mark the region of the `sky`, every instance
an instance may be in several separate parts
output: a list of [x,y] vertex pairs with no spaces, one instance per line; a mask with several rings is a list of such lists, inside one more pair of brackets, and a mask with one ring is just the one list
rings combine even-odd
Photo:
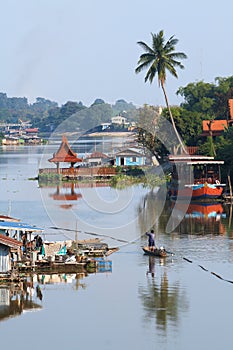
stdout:
[[98,98],[112,104],[121,99],[140,107],[144,104],[165,105],[164,98],[156,77],[152,84],[144,82],[146,71],[135,75],[135,70],[139,57],[143,52],[137,42],[143,41],[151,45],[151,34],[164,30],[166,41],[173,35],[179,40],[175,50],[185,53],[189,57],[181,62],[186,66],[184,70],[177,69],[178,79],[168,74],[166,83],[166,87],[170,104],[178,104],[182,102],[182,97],[175,94],[180,87],[184,87],[189,83],[201,81],[214,83],[216,77],[228,77],[233,75],[233,0],[224,0],[216,2],[212,0],[196,0],[192,2],[185,0],[167,0],[163,1],[149,0],[46,0],[0,0],[1,7],[0,18],[1,44],[0,67],[0,92],[6,93],[8,97],[27,97],[30,104],[34,102],[38,96],[57,102],[60,106],[68,101],[80,101],[88,107]]

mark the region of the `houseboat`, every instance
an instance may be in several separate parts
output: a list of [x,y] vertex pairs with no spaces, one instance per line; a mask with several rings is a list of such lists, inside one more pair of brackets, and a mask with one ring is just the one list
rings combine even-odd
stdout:
[[178,199],[203,200],[207,200],[218,199],[222,196],[225,184],[221,182],[221,174],[220,167],[225,161],[215,160],[214,157],[198,156],[169,156],[169,161],[172,166],[171,178],[168,184],[168,196],[172,199]]

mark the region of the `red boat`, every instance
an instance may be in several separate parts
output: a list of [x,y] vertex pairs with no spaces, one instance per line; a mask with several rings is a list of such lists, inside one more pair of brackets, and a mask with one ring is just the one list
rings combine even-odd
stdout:
[[168,193],[171,198],[175,198],[195,200],[204,200],[220,198],[222,195],[225,184],[221,183],[220,165],[225,163],[222,161],[216,161],[213,157],[195,156],[171,156],[169,159],[173,166],[173,169],[170,183],[168,185]]

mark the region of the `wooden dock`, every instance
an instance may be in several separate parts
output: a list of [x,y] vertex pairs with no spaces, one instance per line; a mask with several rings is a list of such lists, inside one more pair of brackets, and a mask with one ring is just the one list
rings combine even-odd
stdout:
[[[116,168],[112,167],[83,167],[77,168],[72,167],[68,168],[60,168],[59,170],[59,174],[62,178],[63,179],[70,180],[74,180],[92,178],[108,178],[112,177],[116,175]],[[53,175],[58,174],[57,169],[53,168],[45,168],[43,169],[39,169],[39,176],[38,174],[39,180],[44,176],[42,175]]]

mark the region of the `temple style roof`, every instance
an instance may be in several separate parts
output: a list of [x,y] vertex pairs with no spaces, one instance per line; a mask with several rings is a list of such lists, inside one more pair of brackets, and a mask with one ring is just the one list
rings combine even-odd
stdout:
[[82,162],[82,159],[77,157],[77,155],[70,147],[67,138],[63,135],[61,144],[57,152],[55,154],[54,152],[53,158],[49,159],[50,162],[58,163],[61,162],[69,162],[71,163]]

